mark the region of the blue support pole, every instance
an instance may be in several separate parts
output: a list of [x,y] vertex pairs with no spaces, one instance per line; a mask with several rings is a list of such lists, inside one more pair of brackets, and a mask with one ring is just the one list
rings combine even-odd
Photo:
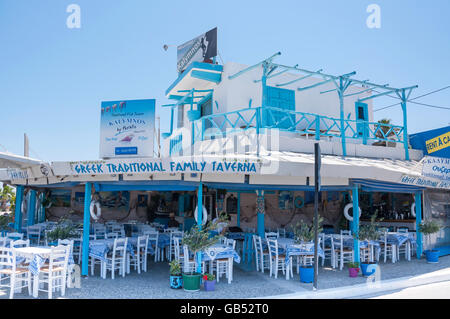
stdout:
[[407,125],[407,114],[406,103],[406,99],[404,91],[402,93],[402,101],[401,105],[403,114],[403,127],[404,125],[403,132],[403,140],[405,152],[405,160],[410,160],[409,153],[409,149]]
[[83,277],[88,275],[88,270],[89,248],[89,243],[90,221],[90,214],[91,194],[92,184],[88,182],[85,185],[85,194],[84,207],[83,230],[82,255],[82,273]]
[[[198,187],[197,198],[197,224],[200,231],[202,229],[202,225],[203,215],[202,217],[203,209],[203,185],[201,181],[200,182]],[[196,255],[197,261],[197,272],[199,273],[203,272],[201,271],[202,259],[202,254],[201,252],[197,252],[197,257]]]
[[264,191],[258,189],[257,194],[257,206],[256,204],[257,210],[257,234],[262,238],[266,237],[265,236],[265,223],[264,219],[265,213],[264,215],[265,206],[264,195]]
[[179,196],[178,205],[179,211],[178,215],[180,216],[184,216],[184,194],[180,194]]
[[343,97],[345,89],[343,87],[343,81],[342,76],[339,80],[338,94],[339,98],[340,106],[340,111],[341,139],[343,156],[346,156],[346,145],[345,132],[344,111],[344,97]]
[[21,208],[24,195],[24,186],[20,185],[16,187],[16,191],[15,212],[15,219],[14,228],[16,232],[21,232],[22,226],[22,212]]
[[415,204],[416,224],[416,241],[417,247],[416,254],[418,259],[420,259],[423,251],[423,237],[422,233],[418,231],[419,229],[419,225],[421,224],[422,220],[422,193],[423,192],[419,191],[415,193]]
[[35,224],[36,203],[36,191],[34,190],[30,190],[30,197],[27,210],[27,226],[31,226]]
[[239,191],[237,194],[237,227],[240,227],[240,197],[241,195]]
[[[358,187],[356,184],[353,189],[353,221],[352,225],[353,227],[352,232],[355,236],[359,234],[359,198]],[[354,238],[354,262],[359,262],[360,260],[360,255],[359,240],[356,238]]]

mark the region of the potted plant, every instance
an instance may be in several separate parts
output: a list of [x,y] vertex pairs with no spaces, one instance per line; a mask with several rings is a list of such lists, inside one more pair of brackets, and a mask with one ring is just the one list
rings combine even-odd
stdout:
[[[306,223],[302,221],[297,223],[293,229],[295,244],[309,244],[313,243],[315,234],[314,231],[314,226]],[[314,269],[313,265],[303,265],[299,267],[299,271],[300,281],[305,283],[309,283],[313,282],[314,278]],[[322,226],[323,218],[319,216],[318,225],[318,233],[322,232]]]
[[359,268],[359,262],[352,262],[348,264],[349,270],[349,276],[352,277],[356,277],[358,276]]
[[205,291],[214,291],[215,285],[215,276],[216,275],[207,273],[208,274],[204,274],[203,277],[204,287]]
[[170,269],[170,287],[173,289],[180,289],[182,286],[182,276],[181,265],[179,261],[175,259],[174,259],[169,263]]
[[[354,238],[355,238],[361,241],[367,241],[368,245],[372,242],[379,240],[381,235],[377,229],[379,224],[375,222],[377,216],[376,212],[371,218],[370,224],[361,225],[359,229],[358,233],[353,234]],[[369,276],[375,273],[375,269],[368,271],[369,265],[376,265],[376,262],[367,261],[369,260],[360,263],[362,274],[364,276]]]
[[[197,264],[197,253],[210,247],[216,243],[219,239],[218,235],[211,236],[210,232],[216,230],[218,221],[209,224],[210,225],[205,226],[200,229],[197,224],[194,226],[183,236],[182,245],[185,245],[190,249],[188,250],[194,254],[194,259]],[[182,275],[183,277],[183,287],[185,291],[196,291],[200,290],[200,286],[201,274],[195,271],[188,273],[183,271]]]
[[[419,227],[418,231],[422,233],[426,238],[426,239],[429,245],[430,243],[430,235],[435,233],[439,231],[442,227],[442,225],[437,222],[433,220],[426,220],[428,221],[423,221],[419,226]],[[439,250],[437,249],[429,249],[431,250],[426,250],[424,251],[428,263],[438,263],[439,254]]]
[[11,225],[13,218],[12,214],[3,214],[5,215],[0,215],[0,230],[3,235],[6,236],[5,233],[12,231],[13,231],[13,228],[11,228]]

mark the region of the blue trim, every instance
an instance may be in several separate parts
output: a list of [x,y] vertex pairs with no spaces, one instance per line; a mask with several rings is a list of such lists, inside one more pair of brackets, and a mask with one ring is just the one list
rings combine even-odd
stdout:
[[265,216],[264,212],[260,212],[258,209],[258,206],[259,208],[258,202],[262,196],[262,201],[265,201],[264,197],[264,193],[260,190],[258,190],[257,193],[257,201],[256,205],[257,209],[257,232],[260,237],[263,238],[265,237]]
[[82,275],[87,276],[88,274],[88,269],[89,247],[89,243],[90,221],[90,215],[91,193],[91,189],[92,184],[88,182],[85,185],[84,213],[83,220],[83,231],[82,254]]
[[216,65],[207,63],[197,62],[193,62],[187,67],[183,73],[179,75],[179,76],[166,91],[165,94],[166,95],[182,80],[183,80],[186,75],[190,73],[190,72],[193,68],[205,70],[209,70],[213,71],[222,72],[223,70],[223,66],[221,65]]
[[240,211],[241,211],[240,207],[241,197],[240,198],[241,193],[239,191],[237,194],[237,227],[240,227]]
[[77,182],[64,182],[60,183],[48,184],[37,185],[33,185],[33,187],[38,188],[71,188],[79,185],[81,183]]
[[30,190],[30,197],[27,210],[27,226],[31,226],[35,224],[36,203],[36,191],[34,190]]
[[[279,190],[302,191],[314,191],[314,186],[300,185],[270,185],[260,184],[228,183],[204,182],[205,185],[210,188],[225,189],[234,191],[259,190]],[[343,186],[321,186],[321,191],[340,191],[351,190],[352,186],[345,185]]]
[[[203,215],[202,217],[203,211],[203,186],[201,180],[198,184],[197,197],[197,224],[200,231],[202,227]],[[202,264],[202,254],[201,252],[197,252],[197,257],[196,255],[197,261],[197,272],[200,273],[202,272],[201,266]]]
[[352,182],[355,184],[361,185],[363,191],[374,192],[381,192],[404,193],[414,193],[421,190],[426,189],[422,187],[401,184],[386,182],[376,181],[372,180],[358,179],[352,179]]
[[199,182],[181,181],[119,181],[117,182],[95,183],[95,187],[96,191],[194,191],[197,189]]
[[204,71],[193,70],[191,73],[191,77],[207,81],[216,83],[216,84],[220,83],[221,79],[221,73],[206,72]]
[[21,232],[22,226],[22,213],[21,209],[24,193],[24,185],[20,185],[16,187],[16,192],[15,211],[15,217],[14,228],[16,232]]
[[[359,194],[358,187],[356,184],[353,189],[353,220],[352,224],[353,228],[352,230],[352,234],[357,235],[359,234]],[[359,240],[356,238],[354,238],[354,262],[360,262],[360,257]]]
[[[415,193],[415,204],[416,212],[415,210],[416,216],[416,230],[420,230],[419,229],[419,225],[421,224],[422,220],[422,192],[419,191]],[[420,259],[423,251],[423,235],[421,232],[417,231],[416,234],[416,245],[417,243],[416,250],[417,248],[416,253],[418,259]]]

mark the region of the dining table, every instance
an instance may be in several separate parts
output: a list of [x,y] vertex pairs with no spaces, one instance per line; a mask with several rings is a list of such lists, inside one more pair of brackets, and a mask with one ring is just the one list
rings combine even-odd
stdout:
[[215,259],[228,259],[228,265],[229,269],[228,270],[230,275],[228,278],[228,283],[230,284],[233,278],[233,261],[239,263],[240,263],[240,256],[233,247],[221,243],[217,243],[202,251],[202,261],[209,261],[210,269],[212,269],[212,265]]
[[[52,247],[48,246],[37,246],[33,247],[31,246],[29,247],[23,247],[15,249],[17,257],[21,257],[29,261],[29,270],[33,277],[33,281],[32,294],[34,298],[38,298],[39,281],[39,277],[40,269],[49,258],[51,254]],[[72,255],[69,255],[68,265],[70,266],[74,265],[74,261]]]
[[[312,257],[314,256],[314,242],[296,243],[295,239],[291,238],[285,238],[281,237],[277,239],[279,254],[285,254],[285,261],[284,259],[286,269],[285,274],[288,281],[290,277],[290,273],[288,270],[294,256],[298,256],[303,257],[307,256]],[[319,245],[318,250],[318,257],[324,258],[324,253],[321,247]],[[263,247],[267,247],[267,242],[264,238],[262,242]]]

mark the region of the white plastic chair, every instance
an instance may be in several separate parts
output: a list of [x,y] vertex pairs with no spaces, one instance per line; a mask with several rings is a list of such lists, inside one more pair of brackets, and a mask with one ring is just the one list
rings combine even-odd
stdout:
[[39,283],[47,283],[47,289],[42,288],[38,288],[38,291],[43,291],[48,292],[48,298],[51,299],[54,290],[61,289],[61,295],[64,296],[65,294],[65,288],[67,284],[67,280],[68,262],[70,251],[70,246],[60,245],[56,247],[52,247],[49,259],[49,263],[40,268],[40,272],[39,279]]
[[[16,253],[14,248],[0,247],[0,287],[9,287],[10,291],[9,298],[12,299],[14,295],[15,289],[21,289],[28,286],[28,292],[31,296],[31,275],[27,267],[21,267],[16,264]],[[3,281],[8,280],[9,278],[9,284],[4,284]],[[26,285],[22,284],[26,281]]]
[[118,238],[114,240],[113,250],[112,250],[111,254],[105,256],[106,261],[102,261],[102,268],[103,278],[106,278],[106,274],[108,270],[111,271],[111,278],[114,279],[115,277],[115,271],[119,269],[119,273],[124,277],[126,272],[126,263],[127,253],[126,251],[128,242],[128,238]]

